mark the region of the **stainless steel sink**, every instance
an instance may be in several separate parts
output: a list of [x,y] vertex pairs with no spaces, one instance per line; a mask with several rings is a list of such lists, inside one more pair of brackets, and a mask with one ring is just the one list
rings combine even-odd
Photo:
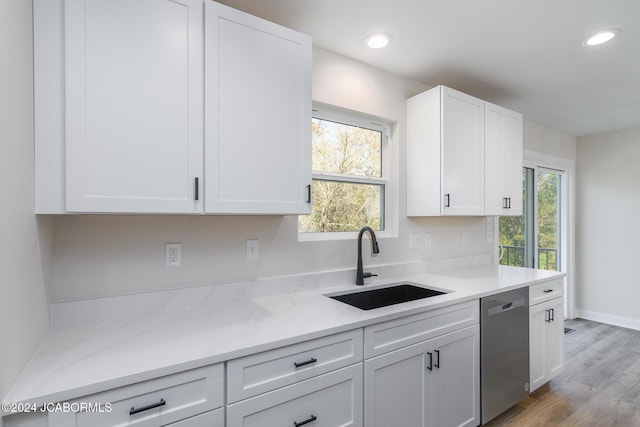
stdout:
[[331,298],[358,308],[364,310],[368,310],[431,297],[448,293],[443,291],[427,288],[408,282],[404,282],[379,288],[363,291],[354,292],[332,295],[326,295]]

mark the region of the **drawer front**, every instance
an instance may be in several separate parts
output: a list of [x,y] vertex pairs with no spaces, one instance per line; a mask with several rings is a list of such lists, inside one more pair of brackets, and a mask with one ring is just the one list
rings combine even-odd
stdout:
[[362,388],[363,384],[362,375],[362,363],[354,365],[298,383],[252,398],[227,406],[227,427],[301,426],[306,425],[311,427],[362,426],[363,408]]
[[201,414],[190,418],[166,425],[166,427],[225,427],[224,408],[218,408],[218,409]]
[[564,288],[564,279],[562,278],[551,280],[536,284],[529,287],[529,302],[530,306],[534,305],[562,296]]
[[364,358],[370,358],[456,330],[479,322],[479,300],[474,300],[453,305],[398,319],[369,326],[364,329]]
[[[102,411],[93,409],[83,410],[76,412],[50,412],[49,417],[49,427],[105,427],[122,426],[153,427],[162,426],[218,408],[223,407],[224,379],[223,363],[191,370],[83,397],[70,403],[78,405],[83,404],[102,404]],[[108,411],[106,403],[110,407]]]
[[363,347],[362,329],[346,332],[264,352],[227,362],[227,402],[231,403],[269,391],[340,368],[362,361]]

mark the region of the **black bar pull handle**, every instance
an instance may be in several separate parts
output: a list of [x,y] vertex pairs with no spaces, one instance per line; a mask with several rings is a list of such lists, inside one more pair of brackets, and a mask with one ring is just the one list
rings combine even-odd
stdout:
[[140,407],[136,408],[135,407],[131,407],[130,411],[130,415],[133,415],[139,413],[156,408],[166,405],[166,401],[162,398],[159,402]]
[[436,356],[437,356],[436,361],[434,365],[436,368],[440,368],[440,352],[439,350],[435,350]]
[[553,289],[546,289],[542,292],[546,293],[550,293],[553,292]]
[[550,322],[551,320],[550,321],[551,317],[551,314],[549,309],[546,309],[545,312],[545,320],[546,322]]
[[303,421],[298,422],[294,421],[294,425],[295,427],[299,427],[317,420],[317,417],[313,415],[309,415],[311,416],[307,419]]
[[506,196],[504,199],[503,197],[503,208],[506,209],[508,208],[507,200]]
[[433,354],[431,352],[427,352],[427,354],[429,357],[429,365],[427,367],[428,370],[431,371],[433,370]]
[[195,195],[194,197],[197,202],[199,199],[199,179],[197,176],[195,179]]
[[448,193],[446,194],[445,195],[445,205],[443,206],[447,207],[450,207],[450,194]]
[[316,363],[317,361],[317,359],[313,357],[308,360],[303,362],[294,362],[294,365],[296,368],[304,366],[310,364]]
[[551,321],[555,321],[555,309],[551,308],[553,309],[550,309],[551,314],[550,319]]
[[311,203],[312,192],[311,190],[311,186],[310,184],[306,186],[307,188],[307,203]]

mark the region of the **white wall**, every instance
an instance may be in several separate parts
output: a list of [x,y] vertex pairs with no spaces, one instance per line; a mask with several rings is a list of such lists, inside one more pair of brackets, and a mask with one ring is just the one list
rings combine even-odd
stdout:
[[[121,216],[84,216],[59,216],[54,219],[52,291],[52,300],[59,301],[204,284],[226,283],[267,277],[342,269],[356,269],[356,239],[324,242],[297,242],[297,217],[259,217]],[[393,143],[399,144],[397,155],[398,166],[394,174],[399,208],[398,237],[380,239],[381,253],[374,261],[365,255],[365,265],[396,263],[422,259],[427,260],[451,257],[491,257],[493,245],[487,243],[484,218],[430,218],[406,219],[405,212],[404,158],[405,132],[405,99],[427,88],[316,47],[314,51],[313,98],[317,101],[359,111],[394,121]],[[182,242],[182,265],[178,267],[164,267],[164,242]],[[432,246],[408,249],[408,233],[413,232],[423,236],[425,231],[432,232]],[[245,261],[245,239],[259,239],[259,260]],[[469,240],[466,246],[461,245],[461,231],[467,231]]]
[[32,48],[31,1],[0,0],[0,124],[0,401],[5,396],[48,328],[48,297],[45,282],[49,275],[48,271],[50,248],[50,218],[36,219],[34,213],[33,166]]
[[544,126],[524,119],[524,149],[544,155],[572,161],[576,161],[576,137]]
[[640,329],[640,289],[638,275],[638,265],[640,261],[640,228],[638,221],[640,206],[640,126],[628,129],[615,131],[578,138],[577,151],[577,270],[576,279],[578,316]]

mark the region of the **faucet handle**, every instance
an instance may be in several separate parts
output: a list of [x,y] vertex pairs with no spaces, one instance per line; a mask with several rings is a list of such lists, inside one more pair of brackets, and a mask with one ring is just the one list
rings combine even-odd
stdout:
[[363,278],[369,278],[375,276],[377,277],[379,275],[375,274],[374,274],[370,272],[364,272],[363,274]]

